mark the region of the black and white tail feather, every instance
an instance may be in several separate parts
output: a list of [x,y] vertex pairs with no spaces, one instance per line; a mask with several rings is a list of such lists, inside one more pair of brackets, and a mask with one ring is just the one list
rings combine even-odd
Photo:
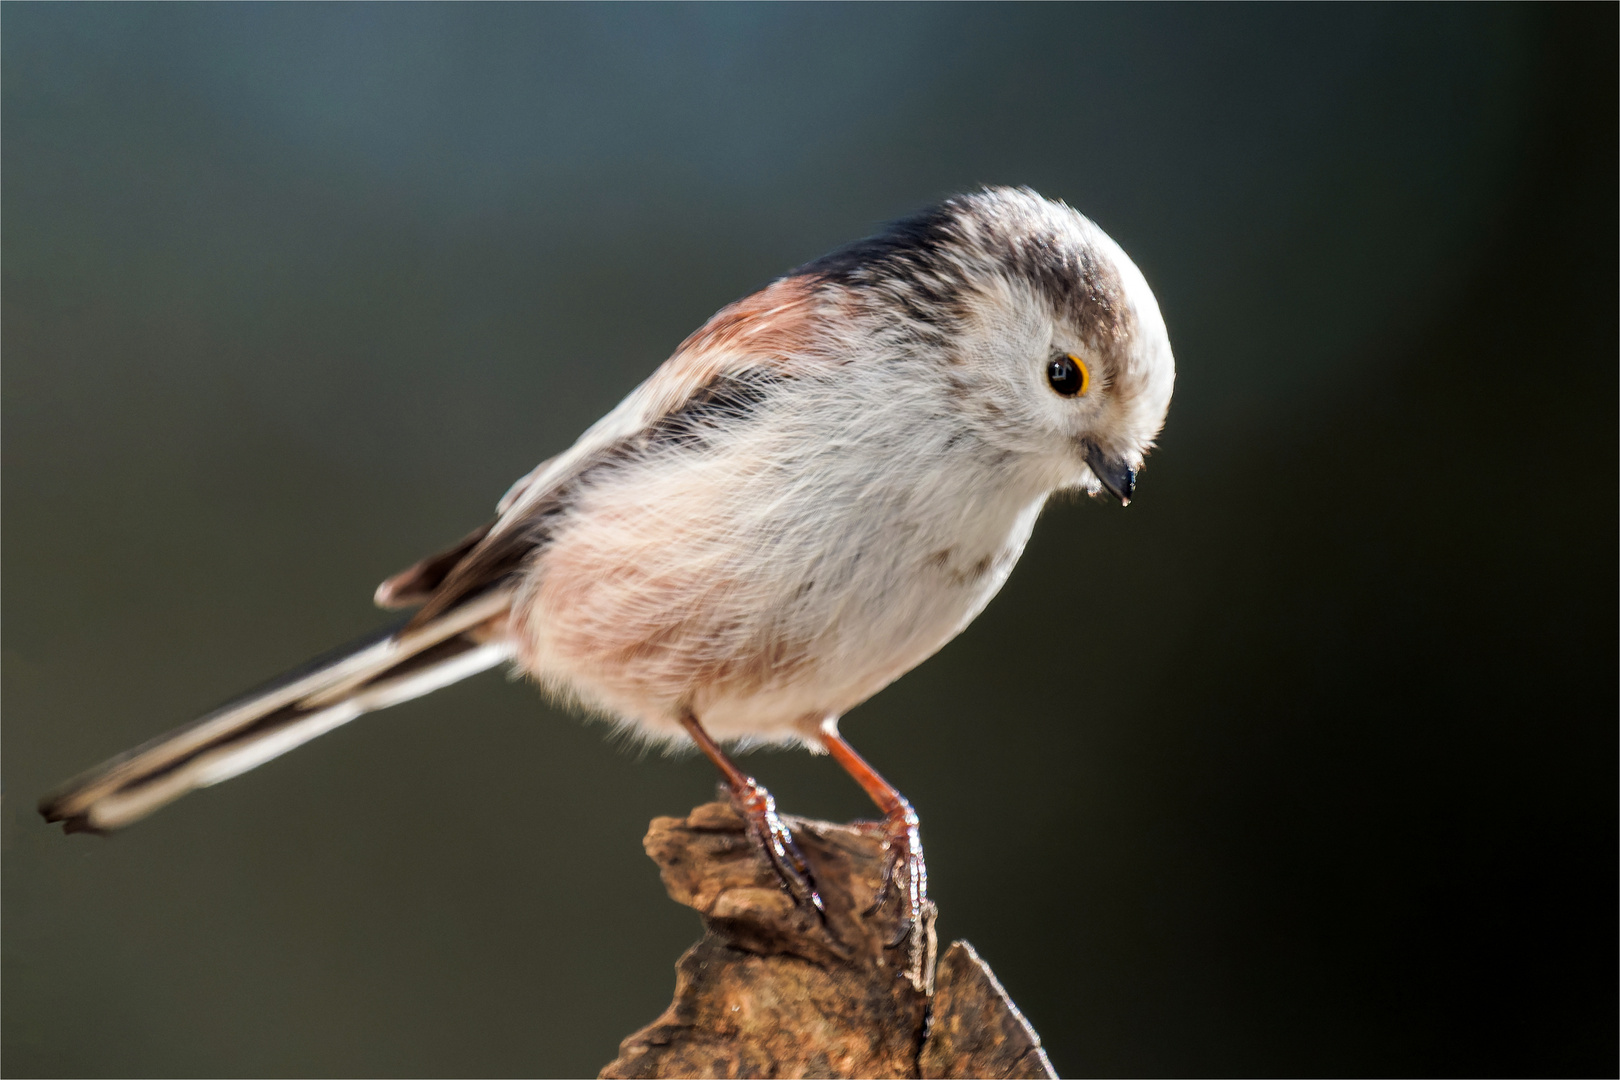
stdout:
[[123,754],[78,777],[42,800],[39,809],[49,821],[62,821],[67,832],[107,832],[131,824],[190,791],[228,780],[362,715],[408,701],[511,659],[511,641],[481,631],[504,616],[511,599],[508,589],[479,593],[423,622],[415,617],[327,654],[227,704],[192,723]]

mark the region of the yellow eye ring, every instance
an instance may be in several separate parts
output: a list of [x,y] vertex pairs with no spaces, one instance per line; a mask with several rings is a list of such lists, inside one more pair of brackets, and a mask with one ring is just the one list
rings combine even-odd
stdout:
[[1047,376],[1049,383],[1056,392],[1065,397],[1082,396],[1088,392],[1091,380],[1088,367],[1080,357],[1070,353],[1052,360],[1047,367]]

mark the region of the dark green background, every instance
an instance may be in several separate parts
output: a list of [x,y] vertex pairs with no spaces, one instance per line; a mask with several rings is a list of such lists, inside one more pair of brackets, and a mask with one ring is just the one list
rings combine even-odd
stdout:
[[[1051,507],[1005,591],[957,642],[846,720],[845,731],[919,806],[945,935],[977,944],[1069,1074],[1613,1075],[1616,1067],[1616,7],[7,6],[3,17],[4,407],[4,1071],[9,1075],[550,1075],[592,1073],[665,1004],[697,918],[667,901],[638,843],[648,821],[711,796],[707,765],[638,754],[493,675],[369,719],[106,841],[46,829],[31,804],[51,784],[381,620],[368,601],[376,581],[484,519],[508,482],[568,444],[715,309],[790,267],[936,198],[984,182],[1029,184],[1090,214],[1134,256],[1159,294],[1182,371],[1168,425],[1130,509],[1082,500]],[[750,760],[788,810],[839,818],[868,812],[857,789],[824,760],[779,753]]]

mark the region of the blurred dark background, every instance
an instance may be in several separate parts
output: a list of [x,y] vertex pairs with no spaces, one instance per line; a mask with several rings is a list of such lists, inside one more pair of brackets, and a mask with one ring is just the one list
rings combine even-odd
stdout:
[[[1051,507],[1006,591],[945,653],[849,716],[845,732],[920,808],[944,935],[973,940],[1043,1036],[1059,1071],[1079,1075],[1613,1075],[1616,1069],[1617,441],[1617,7],[88,6],[10,4],[3,19],[4,520],[4,1073],[15,1076],[590,1075],[666,1004],[697,918],[667,901],[638,843],[648,820],[709,799],[715,780],[704,762],[641,755],[494,675],[372,717],[110,839],[64,837],[34,817],[33,800],[54,783],[382,620],[368,603],[375,582],[483,520],[508,482],[568,444],[714,310],[786,269],[944,195],[983,183],[1028,184],[1091,215],[1133,255],[1159,294],[1182,371],[1168,425],[1131,508],[1075,501]],[[774,753],[750,761],[787,810],[840,819],[870,812],[857,788],[824,760]]]

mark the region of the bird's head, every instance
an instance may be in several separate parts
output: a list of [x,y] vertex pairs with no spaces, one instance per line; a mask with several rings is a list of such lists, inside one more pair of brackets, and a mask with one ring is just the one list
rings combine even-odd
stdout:
[[952,198],[801,270],[848,291],[900,349],[922,360],[923,379],[937,379],[959,421],[992,446],[1011,452],[1038,474],[1044,487],[1106,491],[1124,503],[1133,496],[1136,474],[1165,420],[1174,384],[1174,359],[1156,299],[1138,268],[1115,242],[1079,212],[1027,189],[992,188]]

